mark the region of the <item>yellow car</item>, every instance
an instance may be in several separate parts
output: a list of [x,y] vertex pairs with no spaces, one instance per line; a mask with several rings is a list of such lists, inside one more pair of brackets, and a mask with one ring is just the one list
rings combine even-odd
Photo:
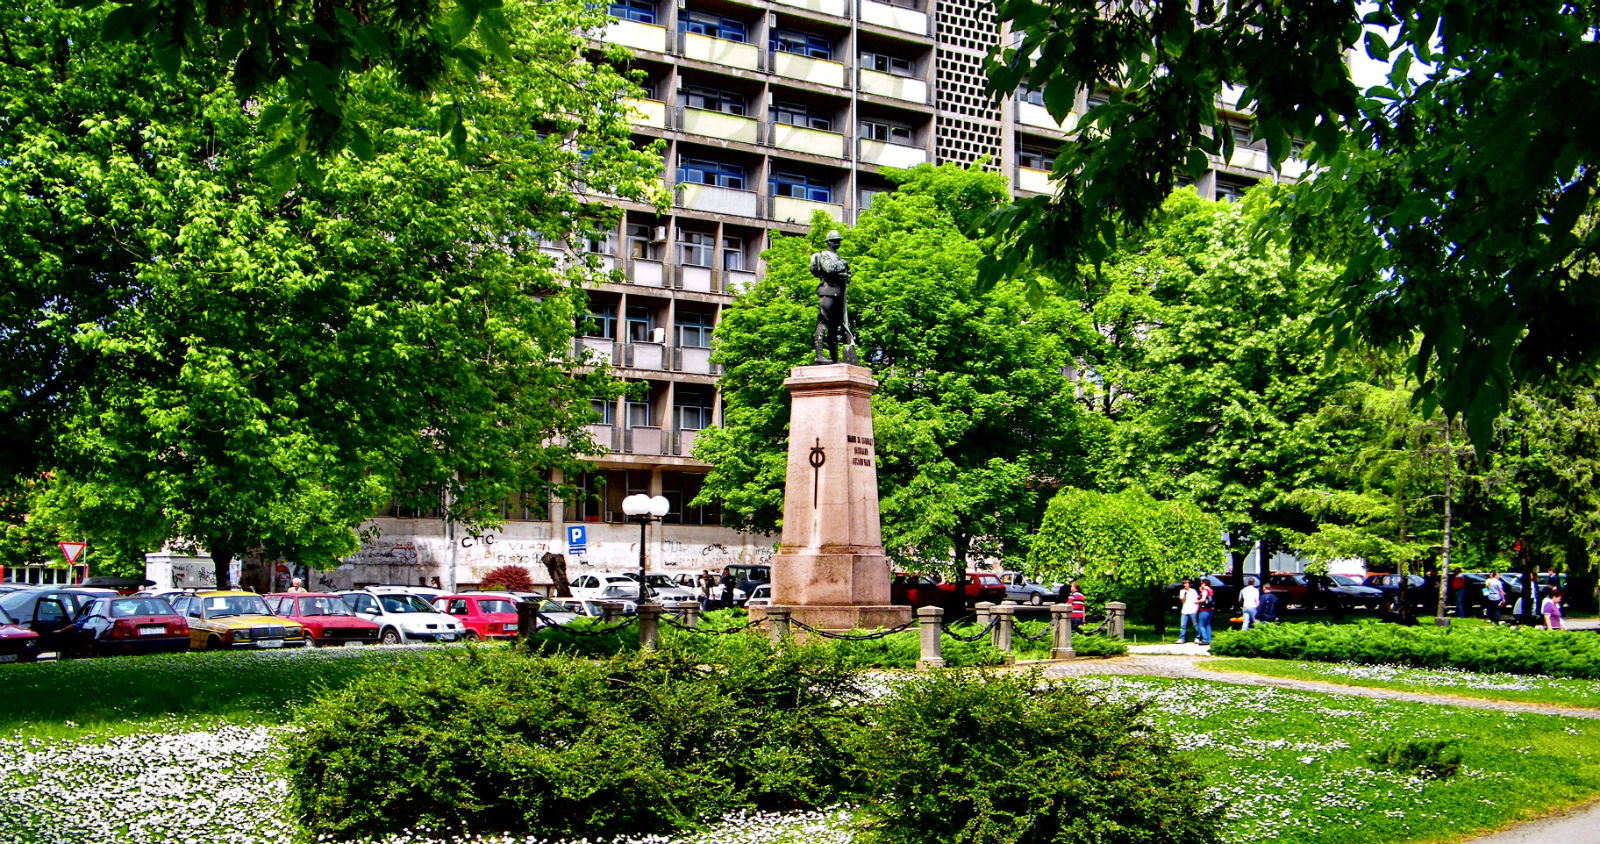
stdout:
[[188,620],[190,635],[190,649],[195,650],[210,650],[236,648],[275,648],[304,646],[306,642],[302,626],[298,622],[275,615],[258,594],[240,591],[212,591],[182,596],[173,601],[174,608]]

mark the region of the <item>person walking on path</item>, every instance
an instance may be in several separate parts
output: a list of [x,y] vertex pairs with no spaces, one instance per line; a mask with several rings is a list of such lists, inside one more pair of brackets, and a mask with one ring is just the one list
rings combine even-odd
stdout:
[[1260,599],[1260,603],[1255,617],[1258,624],[1278,621],[1279,599],[1277,594],[1269,590],[1263,593]]
[[1546,629],[1564,629],[1561,607],[1561,589],[1552,587],[1542,602],[1541,613],[1544,617]]
[[1208,581],[1202,578],[1199,593],[1199,603],[1197,616],[1198,640],[1200,645],[1210,645],[1212,637],[1212,621],[1215,610],[1215,593]]
[[1086,599],[1075,580],[1069,587],[1069,601],[1071,608],[1071,624],[1074,632],[1080,630],[1085,620]]
[[1180,637],[1177,643],[1182,644],[1186,643],[1188,637],[1187,632],[1191,625],[1195,626],[1196,638],[1200,636],[1200,632],[1197,615],[1199,610],[1200,592],[1194,589],[1190,580],[1184,580],[1179,596],[1180,604]]
[[1242,625],[1241,630],[1248,630],[1256,622],[1256,618],[1261,599],[1261,593],[1257,586],[1254,578],[1246,578],[1246,584],[1240,595],[1242,614]]
[[1505,601],[1505,588],[1498,572],[1492,572],[1483,585],[1483,593],[1492,624],[1500,624],[1501,614]]

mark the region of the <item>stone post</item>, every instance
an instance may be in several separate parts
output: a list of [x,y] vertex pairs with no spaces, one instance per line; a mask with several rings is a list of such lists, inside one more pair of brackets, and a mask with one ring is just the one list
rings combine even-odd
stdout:
[[1125,639],[1125,626],[1127,610],[1127,606],[1124,602],[1112,601],[1106,604],[1108,619],[1108,634],[1112,637],[1119,640]]
[[994,647],[1004,652],[1008,662],[1015,662],[1015,655],[1013,649],[1013,629],[1016,607],[1013,602],[1007,602],[998,606],[993,607],[991,611],[996,620],[996,624],[992,632],[991,640]]
[[941,624],[944,613],[943,608],[935,606],[925,606],[917,609],[916,613],[920,632],[920,657],[917,668],[923,670],[943,667],[941,635],[942,633]]
[[992,611],[996,605],[991,602],[979,602],[974,605],[975,617],[975,622],[980,629],[988,625],[992,614]]
[[606,623],[613,623],[619,621],[624,615],[620,606],[614,604],[608,603],[603,605],[604,609],[604,614],[601,620]]
[[790,623],[792,608],[788,606],[768,606],[767,611],[770,626],[769,631],[770,640],[775,645],[781,647],[786,639],[791,638]]
[[641,650],[655,650],[659,645],[659,627],[664,608],[659,604],[652,602],[638,605],[637,609],[639,632],[639,641]]
[[691,600],[687,601],[680,601],[673,604],[672,608],[682,621],[683,626],[690,628],[697,627],[701,608],[698,601]]
[[1075,657],[1072,641],[1072,606],[1068,604],[1056,604],[1051,606],[1053,640],[1051,659],[1069,659]]

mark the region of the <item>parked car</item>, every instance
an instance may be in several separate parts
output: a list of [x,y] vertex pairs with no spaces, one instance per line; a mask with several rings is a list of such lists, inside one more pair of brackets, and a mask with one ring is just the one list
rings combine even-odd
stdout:
[[[699,595],[698,590],[681,585],[670,576],[665,574],[647,572],[645,581],[649,588],[654,599],[660,602],[698,601]],[[637,572],[626,574],[630,579],[636,582],[638,577]]]
[[768,583],[763,583],[756,586],[745,603],[745,607],[768,607],[772,605],[772,584]]
[[98,598],[84,606],[73,623],[72,641],[64,646],[63,655],[97,656],[187,651],[191,643],[188,623],[166,600],[154,597]]
[[114,591],[77,587],[47,586],[0,595],[0,607],[21,626],[37,634],[40,652],[60,652],[72,642],[72,620],[86,604],[98,598],[114,596]]
[[172,605],[188,622],[191,648],[196,650],[299,647],[306,645],[303,627],[298,622],[277,616],[260,595],[245,591],[217,590],[179,597]]
[[1384,605],[1385,595],[1381,590],[1364,585],[1361,578],[1351,575],[1334,574],[1330,575],[1314,576],[1323,579],[1322,585],[1326,594],[1345,609],[1360,607],[1368,609],[1377,609]]
[[511,639],[516,637],[518,630],[518,616],[515,602],[508,597],[490,594],[459,594],[438,597],[433,603],[434,609],[455,618],[463,626],[465,639],[473,640]]
[[580,615],[559,601],[552,599],[542,599],[536,602],[537,612],[534,618],[534,630],[568,624]]
[[359,617],[379,626],[379,643],[390,645],[411,642],[455,642],[464,633],[461,624],[452,617],[438,612],[420,597],[406,592],[389,592],[377,593],[365,590],[348,590],[337,593],[346,604]]
[[[617,573],[599,572],[580,575],[571,581],[570,586],[572,597],[583,599],[609,599],[624,595],[630,600],[636,600],[639,595],[639,584],[636,578]],[[607,593],[609,587],[612,591]]]
[[895,572],[892,576],[890,587],[891,604],[916,607],[941,605],[942,599],[938,581],[931,576],[904,572]]
[[720,576],[731,572],[734,590],[734,604],[743,606],[757,585],[771,582],[771,566],[762,564],[737,564],[725,567],[722,571],[716,573]]
[[1036,606],[1055,601],[1059,593],[1033,581],[1021,572],[1001,572],[1000,577],[1005,586],[1005,600]]
[[[562,609],[576,617],[582,617],[602,619],[606,616],[607,603],[596,600],[574,599],[563,599],[558,602]],[[541,607],[541,613],[546,612]]]
[[40,651],[38,635],[31,630],[19,624],[10,616],[0,609],[0,663],[32,662],[37,659]]
[[[1436,580],[1418,575],[1405,575],[1407,601],[1415,608],[1421,609],[1435,607],[1438,597]],[[1369,574],[1363,581],[1363,585],[1380,590],[1383,594],[1382,606],[1388,611],[1398,611],[1400,598],[1402,575],[1394,573],[1387,574]]]
[[[1216,574],[1206,574],[1189,580],[1197,584],[1202,580],[1211,586],[1214,594],[1213,598],[1216,612],[1230,612],[1239,606],[1239,595],[1240,589],[1235,587],[1230,579]],[[1168,584],[1167,590],[1173,606],[1178,606],[1183,583]],[[1282,590],[1274,589],[1269,581],[1268,591],[1279,591],[1280,601],[1287,601]]]
[[308,644],[315,646],[350,646],[374,644],[378,641],[379,629],[377,624],[358,617],[339,595],[331,593],[277,593],[264,596],[267,603],[278,615],[295,620],[304,628]]
[[[970,572],[963,577],[962,602],[969,607],[981,602],[1000,603],[1006,599],[1006,587],[998,575],[991,572]],[[958,591],[957,583],[939,583],[940,592],[953,597]]]

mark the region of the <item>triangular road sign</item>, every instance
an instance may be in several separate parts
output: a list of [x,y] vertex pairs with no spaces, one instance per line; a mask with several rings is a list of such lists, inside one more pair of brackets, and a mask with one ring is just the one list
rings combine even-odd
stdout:
[[71,542],[63,541],[59,543],[61,551],[69,564],[76,563],[77,559],[81,556],[86,547],[86,543],[82,542]]

